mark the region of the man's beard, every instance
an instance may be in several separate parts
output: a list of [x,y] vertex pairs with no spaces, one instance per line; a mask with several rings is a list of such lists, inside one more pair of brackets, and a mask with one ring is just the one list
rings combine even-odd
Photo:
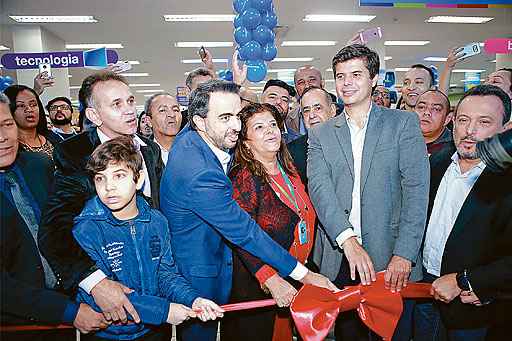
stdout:
[[69,118],[59,119],[50,119],[53,125],[60,126],[66,125],[70,124],[72,120],[70,116]]
[[[456,146],[457,152],[459,156],[461,159],[470,160],[475,160],[479,158],[478,155],[476,147],[474,151],[467,151],[463,149],[460,145],[464,140],[473,142],[477,142],[479,141],[475,138],[471,136],[464,136]],[[454,135],[454,141],[455,139],[455,133]]]

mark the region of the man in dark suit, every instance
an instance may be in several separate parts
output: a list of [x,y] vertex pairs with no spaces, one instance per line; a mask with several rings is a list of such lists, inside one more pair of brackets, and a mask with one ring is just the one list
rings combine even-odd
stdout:
[[[309,271],[263,231],[251,217],[234,201],[232,183],[226,175],[232,156],[227,152],[235,146],[241,126],[238,114],[242,105],[237,84],[214,80],[200,85],[192,94],[189,109],[189,122],[191,126],[185,127],[177,136],[170,153],[167,166],[163,175],[161,189],[162,211],[169,220],[172,247],[176,262],[181,272],[202,297],[209,298],[222,305],[228,301],[231,289],[232,265],[232,252],[228,242],[239,246],[278,270],[282,277],[288,276],[305,283],[336,289],[324,276]],[[179,339],[209,341],[216,340],[218,323],[202,323],[191,321],[178,327]]]
[[431,161],[431,181],[428,222],[423,249],[424,280],[432,282],[432,292],[438,304],[424,303],[416,305],[416,327],[415,340],[447,339],[451,341],[462,340],[484,340],[489,327],[501,317],[497,313],[504,303],[501,293],[512,290],[512,183],[511,173],[492,173],[477,156],[476,146],[477,142],[502,131],[511,114],[510,100],[505,92],[493,85],[480,85],[468,91],[461,99],[455,111],[453,132],[456,152],[447,150],[433,155]]
[[[328,92],[322,88],[318,87],[309,87],[304,89],[300,100],[300,106],[304,120],[304,124],[307,130],[314,126],[315,126],[328,120],[336,115],[336,106]],[[308,135],[306,131],[306,134],[287,144],[288,149],[301,178],[302,182],[307,186],[307,176],[306,172],[307,162]]]
[[[54,290],[60,283],[60,279],[55,274],[44,257],[39,253],[37,239],[41,211],[46,204],[48,193],[53,183],[53,165],[45,155],[38,153],[18,153],[17,127],[9,110],[7,97],[0,92],[0,248],[1,252],[0,263],[1,274],[0,279],[1,296],[0,301],[0,325],[11,325],[45,323],[71,323],[82,332],[86,333],[107,325],[102,315],[93,311],[88,305],[76,303],[66,296]],[[0,335],[1,340],[67,340],[74,336],[74,331],[63,332],[7,332]]]
[[82,84],[80,97],[85,99],[86,115],[97,126],[91,130],[70,138],[56,146],[54,153],[54,159],[56,166],[56,182],[55,189],[50,197],[39,236],[41,250],[57,273],[61,275],[64,289],[74,291],[78,285],[93,296],[96,302],[110,321],[126,320],[126,310],[138,321],[138,315],[124,294],[130,290],[115,281],[107,279],[105,275],[95,267],[93,262],[75,241],[72,234],[73,220],[82,210],[86,201],[95,194],[95,187],[85,168],[86,163],[94,149],[102,143],[121,135],[133,136],[134,143],[139,146],[143,159],[143,170],[147,178],[141,192],[154,208],[159,208],[159,191],[160,179],[163,167],[159,148],[154,142],[135,135],[137,128],[137,120],[134,97],[125,78],[112,72],[102,72],[87,77]]

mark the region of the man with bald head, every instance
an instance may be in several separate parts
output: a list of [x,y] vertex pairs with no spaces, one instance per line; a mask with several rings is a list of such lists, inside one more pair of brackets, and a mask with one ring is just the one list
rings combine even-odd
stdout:
[[418,97],[417,103],[414,110],[418,115],[420,121],[420,125],[425,141],[429,155],[446,148],[453,148],[453,141],[451,133],[447,126],[451,120],[450,109],[450,103],[445,94],[437,90],[428,90]]

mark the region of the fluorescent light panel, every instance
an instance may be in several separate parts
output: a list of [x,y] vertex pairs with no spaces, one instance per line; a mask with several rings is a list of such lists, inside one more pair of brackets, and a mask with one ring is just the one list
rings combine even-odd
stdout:
[[98,21],[92,16],[8,16],[13,20],[19,23],[97,23]]
[[494,19],[493,17],[480,17],[460,16],[432,16],[425,21],[428,23],[452,23],[475,24],[480,24],[488,22]]
[[447,57],[426,57],[425,56],[424,61],[435,62],[445,62],[447,59]]
[[321,15],[312,14],[306,15],[303,19],[303,21],[326,22],[369,22],[373,20],[376,16],[372,15]]
[[337,42],[335,41],[283,41],[281,45],[282,46],[333,46],[337,44]]
[[270,73],[289,72],[293,72],[297,70],[295,68],[291,68],[289,69],[268,69],[267,72]]
[[394,59],[390,56],[385,56],[384,59],[386,61]]
[[127,77],[145,77],[149,76],[149,73],[121,73],[120,75]]
[[[198,64],[202,63],[202,60],[200,59],[184,59],[180,61],[182,62],[180,63],[187,64]],[[228,61],[228,59],[215,59],[215,58],[211,60],[215,63],[227,63]]]
[[218,15],[204,14],[192,14],[190,15],[164,15],[164,20],[168,22],[233,22],[235,15],[231,14],[222,14]]
[[451,71],[454,73],[481,73],[486,71],[487,70],[479,69],[455,69]]
[[129,64],[134,65],[139,65],[140,63],[140,61],[136,60],[131,60],[133,61],[128,61]]
[[200,48],[201,46],[208,47],[231,47],[233,46],[233,42],[176,42],[174,45],[179,48]]
[[69,88],[70,90],[79,89],[82,87],[80,86],[70,86]]
[[0,45],[0,51],[9,50],[10,48],[6,46],[2,45]]
[[410,68],[408,67],[397,67],[399,68],[395,68],[394,71],[397,72],[406,72],[410,70]]
[[309,62],[314,60],[314,58],[312,57],[289,57],[285,58],[276,58],[271,61],[273,62]]
[[162,89],[148,89],[144,90],[138,90],[135,92],[140,93],[150,93],[163,92],[166,90]]
[[422,46],[426,45],[430,43],[430,41],[385,41],[384,44],[386,46]]
[[162,85],[158,83],[139,83],[137,84],[129,84],[130,87],[158,87]]
[[67,44],[65,45],[66,49],[93,49],[105,47],[106,48],[110,48],[119,49],[124,48],[122,44],[96,44],[98,43],[91,44],[85,43],[87,44]]

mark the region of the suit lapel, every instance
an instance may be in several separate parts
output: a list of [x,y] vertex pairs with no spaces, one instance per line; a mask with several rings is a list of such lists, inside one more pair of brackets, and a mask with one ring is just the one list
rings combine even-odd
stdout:
[[362,193],[368,176],[372,161],[375,149],[378,143],[382,130],[383,122],[382,115],[381,111],[377,105],[373,104],[368,120],[364,144],[362,157],[361,174],[361,191]]
[[335,132],[348,165],[353,179],[354,177],[354,163],[352,151],[350,132],[347,124],[346,119],[344,113],[336,118],[335,127],[336,127]]

